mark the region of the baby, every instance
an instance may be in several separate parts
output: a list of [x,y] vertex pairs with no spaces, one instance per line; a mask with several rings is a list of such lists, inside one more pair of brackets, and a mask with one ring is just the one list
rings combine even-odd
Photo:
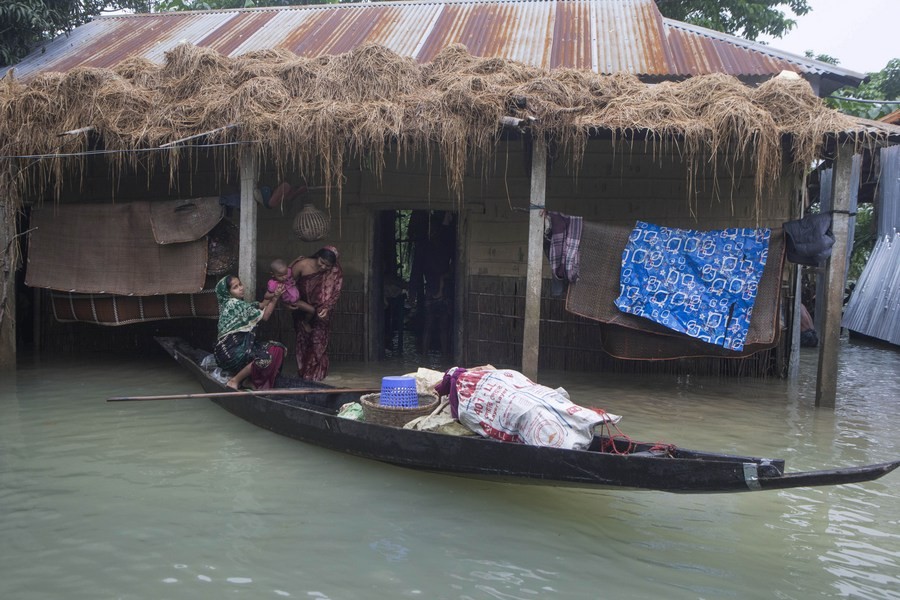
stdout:
[[295,304],[299,299],[300,295],[291,272],[284,260],[280,259],[276,259],[270,264],[271,276],[267,284],[267,291],[265,295],[265,300],[269,300],[275,297],[275,291],[279,285],[284,285],[284,291],[281,296],[281,300],[284,304],[291,305]]

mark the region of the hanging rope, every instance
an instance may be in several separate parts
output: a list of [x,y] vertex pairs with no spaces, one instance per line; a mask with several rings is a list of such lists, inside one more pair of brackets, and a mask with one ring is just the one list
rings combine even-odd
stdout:
[[[608,414],[604,409],[596,408],[590,408],[604,419],[597,430],[602,439],[600,447],[600,452],[616,454],[629,454],[633,452],[635,444],[628,436],[624,434],[612,420],[608,418]],[[625,443],[625,450],[619,450],[617,446],[616,441]]]

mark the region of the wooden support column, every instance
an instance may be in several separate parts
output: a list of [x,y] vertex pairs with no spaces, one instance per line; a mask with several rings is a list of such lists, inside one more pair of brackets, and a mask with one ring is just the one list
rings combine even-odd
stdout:
[[[790,380],[796,381],[799,376],[800,340],[800,328],[802,296],[802,277],[803,271],[801,265],[795,264],[793,270],[794,301],[791,308],[790,353],[788,365],[788,376]],[[799,203],[792,209],[791,218],[803,218],[808,204],[808,180],[805,173],[790,193]]]
[[16,300],[15,277],[19,259],[16,235],[16,198],[11,187],[12,175],[8,176],[4,173],[0,178],[0,371],[14,371],[16,367]]
[[836,399],[838,351],[839,351],[844,285],[847,262],[851,173],[852,169],[852,148],[838,144],[832,172],[832,229],[835,241],[824,271],[824,294],[817,298],[817,312],[821,312],[821,329],[819,333],[819,348],[816,395],[815,405],[834,408]]
[[534,138],[532,146],[531,177],[527,266],[522,362],[522,373],[533,381],[537,380],[539,356],[539,340],[541,291],[543,259],[543,233],[544,221],[542,212],[545,207],[546,187],[546,144],[544,138],[539,135]]
[[[3,206],[4,210],[0,211],[0,371],[15,370],[16,366],[16,301],[15,278],[17,257],[16,246],[16,231],[15,210],[10,207]],[[12,198],[7,195],[4,199],[7,203],[12,204]]]
[[788,369],[788,379],[796,381],[799,376],[800,330],[802,295],[802,267],[795,264],[793,274],[794,299],[791,309],[791,328],[789,334],[791,339],[790,348],[790,355]]
[[254,192],[258,178],[259,165],[257,157],[250,148],[245,148],[241,156],[240,177],[240,192],[241,196],[238,275],[245,286],[245,299],[252,302],[256,296],[257,230],[257,205],[254,199]]

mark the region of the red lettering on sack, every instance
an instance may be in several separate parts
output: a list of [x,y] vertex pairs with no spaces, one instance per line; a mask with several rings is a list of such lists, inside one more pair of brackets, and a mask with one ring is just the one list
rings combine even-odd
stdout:
[[483,421],[482,420],[481,425],[483,430],[487,436],[503,441],[512,442],[519,442],[519,438],[518,435],[512,435],[497,429],[493,427],[489,424]]

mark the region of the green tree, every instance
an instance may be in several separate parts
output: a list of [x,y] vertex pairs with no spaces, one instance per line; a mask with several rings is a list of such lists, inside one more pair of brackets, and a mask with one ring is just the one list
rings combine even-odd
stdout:
[[[875,73],[869,73],[867,81],[855,88],[851,87],[842,88],[834,92],[826,101],[828,105],[846,114],[877,120],[896,110],[898,105],[878,102],[879,100],[888,101],[896,101],[900,95],[900,59],[896,58],[889,61],[884,69]],[[868,101],[858,102],[843,98],[853,98]]]
[[94,17],[104,12],[126,9],[145,12],[149,10],[150,0],[3,0],[0,4],[0,66],[13,64],[41,43],[89,21]]
[[827,54],[817,54],[810,50],[806,50],[804,55],[808,58],[822,62],[824,62],[836,66],[840,64],[840,60],[838,58],[831,56]]
[[798,17],[804,15],[811,11],[808,0],[656,0],[656,4],[663,15],[667,17],[753,40],[762,35],[767,35],[780,38],[795,26],[796,22],[785,14],[785,8]]
[[[845,87],[836,91],[826,100],[826,104],[846,114],[875,120],[887,115],[897,109],[897,104],[887,104],[888,100],[895,103],[900,95],[900,59],[895,58],[889,61],[882,71],[867,74],[867,81],[856,87]],[[836,65],[840,63],[838,59],[825,54],[817,54],[811,50],[805,50],[805,57]],[[851,100],[853,99],[863,100],[862,102]],[[886,103],[878,103],[879,99]]]
[[200,10],[210,10],[244,8],[325,4],[337,4],[343,0],[156,0],[153,7],[154,12]]

